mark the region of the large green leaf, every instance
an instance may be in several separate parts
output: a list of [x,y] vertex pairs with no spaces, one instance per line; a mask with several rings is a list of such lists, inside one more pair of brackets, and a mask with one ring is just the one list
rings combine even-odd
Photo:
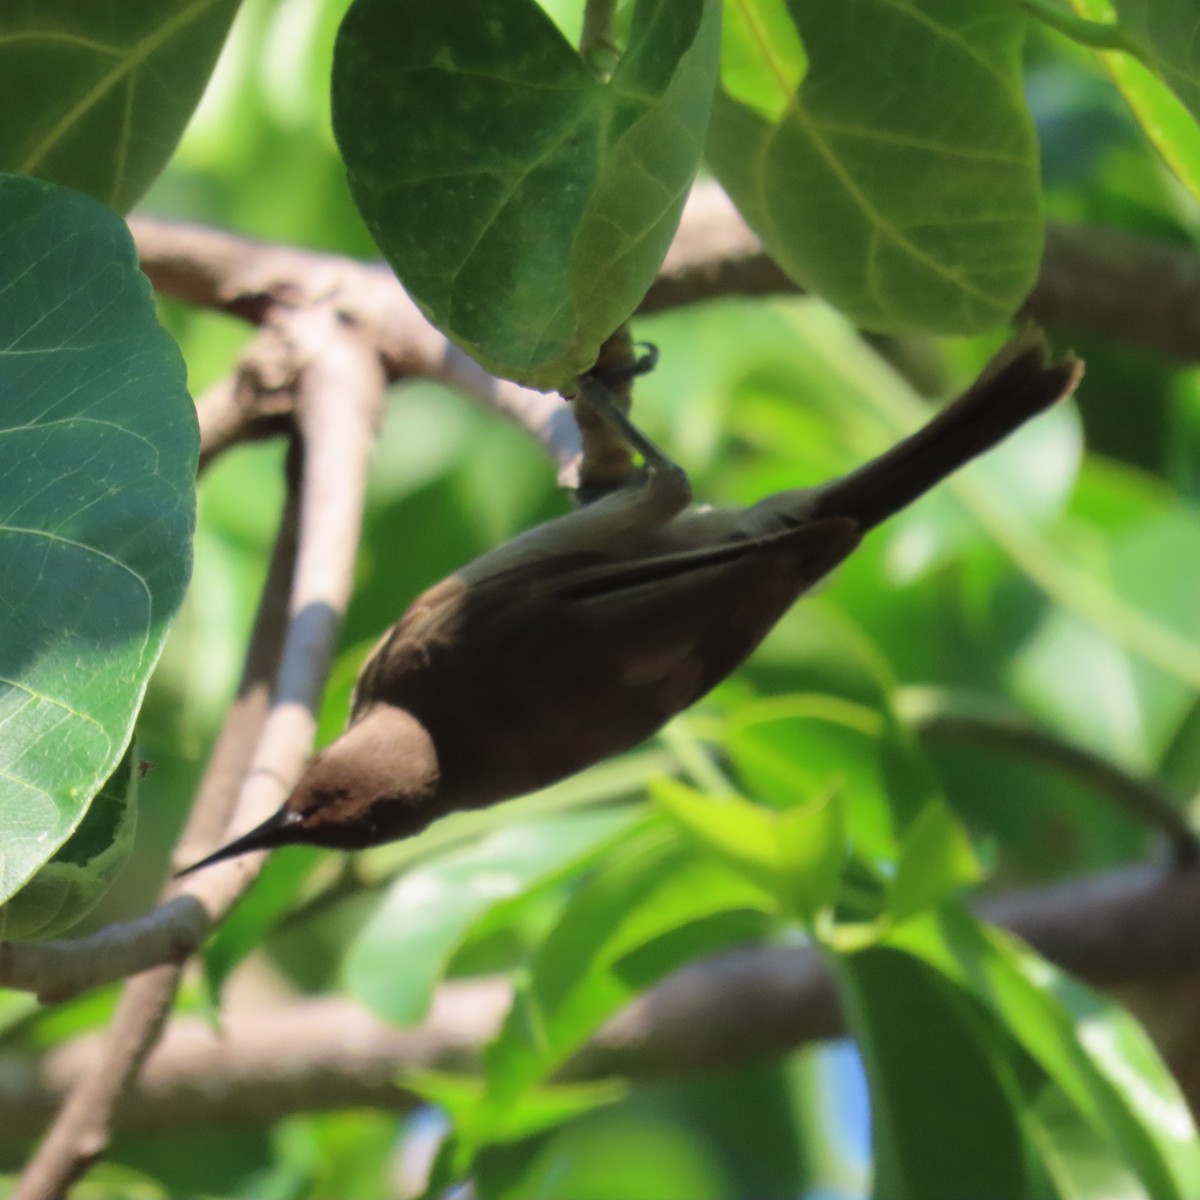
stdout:
[[637,307],[669,244],[702,150],[717,66],[719,17],[718,0],[637,0],[627,48],[609,82],[597,79],[533,0],[355,0],[339,34],[334,69],[334,122],[356,203],[390,264],[432,321],[491,370],[542,387],[560,386],[594,362],[600,343]]
[[1002,933],[986,929],[960,909],[948,903],[940,911],[897,925],[887,938],[887,945],[923,960],[979,1002],[1002,1024],[1097,1132],[1117,1150],[1154,1200],[1190,1197],[1200,1192],[1200,1147],[1187,1106],[1171,1076],[1137,1023],[1119,1008],[1080,987]]
[[847,855],[844,804],[836,789],[781,813],[736,797],[708,797],[675,780],[663,779],[652,786],[655,799],[686,834],[736,872],[777,899],[781,913],[812,923],[822,909],[833,906]]
[[836,793],[843,799],[847,836],[858,854],[877,861],[891,860],[897,853],[896,836],[936,793],[936,787],[921,756],[888,716],[878,710],[832,696],[815,693],[778,696],[742,705],[727,721],[721,739],[749,795],[764,803],[787,809]]
[[121,212],[135,203],[168,161],[203,91],[240,0],[5,0],[0,16],[0,169],[44,178],[86,191]]
[[905,832],[894,874],[888,889],[887,905],[889,914],[896,920],[902,920],[935,905],[956,890],[978,882],[983,874],[965,829],[939,798],[930,801],[915,818]]
[[131,240],[123,223],[92,199],[39,181],[0,175],[0,564],[0,901],[10,896],[68,837],[123,754],[146,683],[189,576],[198,442],[194,410],[185,388],[183,363],[174,344],[156,322],[149,286],[137,269]]
[[[778,0],[727,0],[729,57],[737,72],[726,76],[715,101],[707,153],[716,174],[777,261],[793,277],[869,328],[894,331],[965,332],[987,328],[1009,318],[1037,277],[1042,245],[1036,140],[1021,90],[1020,56],[1024,17],[1010,0],[792,0],[787,6],[808,58],[805,74],[796,52],[780,53]],[[751,86],[747,46],[758,45],[758,82]]]
[[920,960],[888,948],[873,947],[837,960],[837,973],[850,1028],[860,1048],[870,1083],[875,1177],[873,1195],[883,1200],[960,1200],[965,1197],[1021,1197],[1029,1195],[1029,1158],[1021,1128],[1018,1097],[1012,1084],[1001,1037],[988,1037],[985,1015],[966,996]]

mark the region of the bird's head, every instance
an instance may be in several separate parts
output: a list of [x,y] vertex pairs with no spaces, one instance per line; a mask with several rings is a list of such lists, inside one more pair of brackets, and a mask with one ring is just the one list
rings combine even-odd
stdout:
[[356,850],[411,836],[423,830],[441,812],[436,803],[439,773],[436,749],[427,729],[407,711],[385,704],[375,704],[361,713],[343,735],[311,759],[290,795],[278,811],[257,827],[178,874],[182,875],[238,855],[296,844],[313,845],[329,849]]

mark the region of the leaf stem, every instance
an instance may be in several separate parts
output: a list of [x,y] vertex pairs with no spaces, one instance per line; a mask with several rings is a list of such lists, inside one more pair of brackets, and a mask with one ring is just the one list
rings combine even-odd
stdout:
[[579,49],[581,57],[600,77],[605,78],[612,73],[619,55],[615,37],[615,20],[618,0],[586,0]]
[[1140,777],[1083,746],[1039,726],[1020,713],[985,698],[949,689],[913,687],[902,689],[897,698],[897,710],[919,738],[928,737],[1011,754],[1058,770],[1111,800],[1136,821],[1162,833],[1170,844],[1174,864],[1180,868],[1194,864],[1200,856],[1200,841],[1186,819],[1181,803],[1159,781]]
[[699,789],[713,796],[730,796],[736,794],[736,790],[715,759],[709,748],[701,738],[697,737],[688,718],[678,717],[665,726],[658,736],[676,757],[683,769]]
[[1079,44],[1096,50],[1125,52],[1140,59],[1145,56],[1142,48],[1124,27],[1116,23],[1089,20],[1064,10],[1050,0],[1016,0],[1017,4],[1032,17]]

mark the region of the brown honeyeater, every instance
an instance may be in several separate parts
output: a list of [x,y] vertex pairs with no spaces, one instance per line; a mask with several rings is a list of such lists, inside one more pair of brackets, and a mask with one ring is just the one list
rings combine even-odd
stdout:
[[[445,814],[490,805],[543,787],[640,743],[720,682],[747,657],[795,601],[848,556],[869,531],[1076,388],[1083,364],[1071,355],[1053,361],[1041,333],[1027,328],[991,361],[974,384],[915,433],[854,472],[817,487],[781,492],[743,510],[693,507],[687,478],[610,407],[607,414],[647,460],[643,477],[577,511],[537,526],[471,562],[418,597],[370,655],[357,679],[347,731],[312,759],[281,809],[266,821],[188,870],[241,854],[296,843],[354,850],[414,835]],[[578,401],[603,411],[608,389],[601,379],[584,376]]]

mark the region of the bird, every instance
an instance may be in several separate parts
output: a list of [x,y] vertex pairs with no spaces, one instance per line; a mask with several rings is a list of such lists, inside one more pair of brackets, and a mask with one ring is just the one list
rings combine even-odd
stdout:
[[1071,353],[1055,360],[1040,329],[1026,327],[989,362],[973,384],[914,433],[856,470],[816,487],[782,491],[741,510],[696,506],[685,474],[611,402],[614,377],[597,370],[580,378],[575,404],[589,404],[624,437],[645,463],[635,481],[577,510],[536,526],[477,558],[420,595],[376,645],[357,677],[346,732],[311,758],[283,805],[261,824],[179,873],[186,874],[239,855],[297,843],[353,851],[413,836],[447,814],[491,805],[545,787],[643,742],[741,665],[795,601],[842,562],[869,532],[952,473],[1075,390],[1084,364]]

